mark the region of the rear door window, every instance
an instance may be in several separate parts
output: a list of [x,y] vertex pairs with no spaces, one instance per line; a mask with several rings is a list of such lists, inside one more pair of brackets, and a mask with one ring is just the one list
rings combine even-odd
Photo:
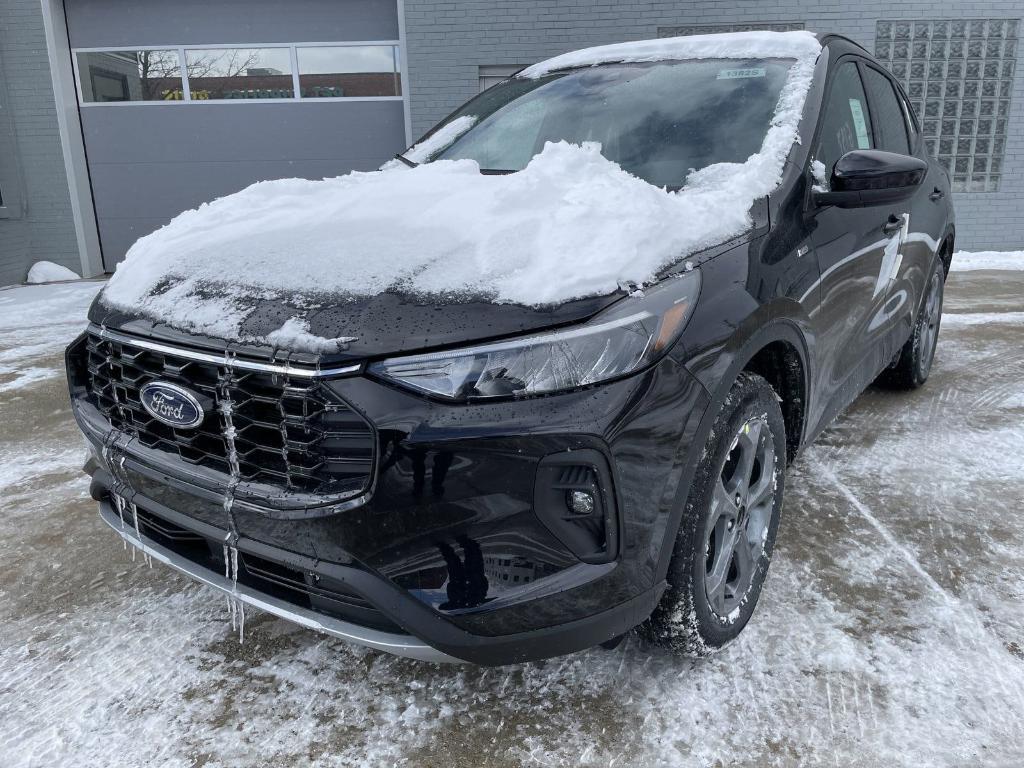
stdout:
[[879,148],[886,151],[903,154],[910,154],[910,149],[905,116],[892,83],[884,74],[871,67],[863,67],[864,79],[871,105]]
[[870,115],[864,90],[856,64],[851,60],[840,64],[834,75],[827,102],[821,118],[821,127],[814,158],[825,166],[826,172],[830,174],[837,160],[849,151],[875,148]]

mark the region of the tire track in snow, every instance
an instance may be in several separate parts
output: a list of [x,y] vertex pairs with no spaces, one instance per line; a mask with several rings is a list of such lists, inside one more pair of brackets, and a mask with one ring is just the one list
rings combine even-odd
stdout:
[[[980,595],[973,595],[969,587],[965,584],[965,599],[959,598],[941,585],[924,567],[912,551],[900,543],[892,532],[831,468],[816,460],[811,460],[814,467],[850,504],[859,514],[881,537],[887,546],[896,553],[945,605],[959,616],[960,620],[950,617],[948,623],[955,643],[963,655],[974,653],[984,656],[989,663],[989,668],[999,671],[991,675],[991,686],[1001,693],[1002,704],[993,709],[992,701],[985,699],[978,700],[973,708],[975,715],[984,719],[990,732],[994,732],[993,726],[998,723],[1000,732],[1008,734],[1016,748],[1024,749],[1024,729],[1019,725],[1024,714],[1024,674],[1006,675],[1008,669],[1022,669],[1020,661],[1008,650],[1001,639],[990,630],[976,605],[984,605]],[[949,524],[949,536],[952,541],[955,537],[953,526]],[[829,720],[833,720],[831,697],[829,703]]]
[[905,562],[946,604],[959,612],[971,625],[980,630],[990,647],[994,644],[1006,657],[1016,663],[1018,662],[1005,648],[1001,640],[993,635],[984,625],[977,613],[977,609],[972,605],[958,598],[941,585],[921,564],[919,560],[909,549],[899,542],[893,534],[835,473],[831,468],[816,460],[812,460],[816,470],[832,484],[861,516],[875,529],[889,547],[898,553]]

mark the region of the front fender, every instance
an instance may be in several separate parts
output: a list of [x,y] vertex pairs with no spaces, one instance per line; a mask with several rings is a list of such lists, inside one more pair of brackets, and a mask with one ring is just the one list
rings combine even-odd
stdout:
[[813,287],[817,274],[816,266],[803,266],[803,260],[785,259],[772,262],[761,258],[762,242],[755,241],[725,253],[701,265],[703,284],[699,303],[684,335],[686,369],[701,383],[712,398],[712,404],[721,403],[737,375],[758,352],[772,342],[782,341],[792,346],[799,356],[804,376],[804,391],[809,393],[813,372],[813,349],[815,340],[809,313],[817,297]]
[[[782,297],[762,302],[761,297],[769,285],[776,289],[783,273],[773,272],[775,265],[764,266],[756,241],[722,254],[702,264],[703,284],[700,301],[675,355],[684,360],[684,366],[701,384],[709,395],[708,403],[690,440],[681,449],[679,481],[667,489],[661,507],[670,511],[655,571],[655,581],[663,580],[667,573],[688,493],[698,464],[726,396],[738,375],[760,350],[774,342],[784,342],[795,350],[801,363],[803,391],[810,394],[813,339],[808,315],[801,303],[791,296],[804,294],[813,277],[796,279]],[[807,433],[807,423],[803,418],[801,443]]]

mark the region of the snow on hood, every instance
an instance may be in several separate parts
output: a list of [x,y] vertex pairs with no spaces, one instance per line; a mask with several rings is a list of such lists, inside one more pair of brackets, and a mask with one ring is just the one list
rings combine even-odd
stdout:
[[[682,190],[669,193],[631,175],[603,157],[597,144],[549,143],[520,173],[484,176],[473,160],[443,161],[314,181],[297,179],[262,182],[182,214],[161,229],[137,241],[100,296],[104,305],[149,317],[179,329],[233,341],[268,344],[297,351],[324,352],[337,348],[337,343],[308,334],[307,314],[348,297],[368,297],[392,290],[448,302],[471,298],[536,306],[615,292],[620,286],[650,283],[662,269],[697,251],[740,234],[750,226],[750,205],[777,187],[788,152],[798,138],[798,124],[820,46],[808,33],[744,33],[704,38],[749,40],[750,45],[686,43],[689,59],[698,46],[706,44],[707,56],[733,58],[767,55],[796,58],[761,149],[743,163],[721,163],[690,173]],[[279,331],[257,339],[241,331],[247,315],[262,300],[282,300],[295,310]],[[559,57],[540,67],[574,56],[585,62],[600,60],[594,51],[634,49],[654,57],[653,49],[668,45],[678,52],[685,44],[671,40],[607,47]],[[758,41],[780,40],[774,47]]]

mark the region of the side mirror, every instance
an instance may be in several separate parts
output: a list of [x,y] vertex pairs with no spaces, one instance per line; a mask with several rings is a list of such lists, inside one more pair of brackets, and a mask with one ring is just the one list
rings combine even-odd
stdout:
[[831,175],[829,191],[813,193],[814,201],[818,206],[863,207],[900,201],[909,198],[921,184],[928,170],[928,163],[915,157],[877,150],[855,150],[845,154],[836,163]]

